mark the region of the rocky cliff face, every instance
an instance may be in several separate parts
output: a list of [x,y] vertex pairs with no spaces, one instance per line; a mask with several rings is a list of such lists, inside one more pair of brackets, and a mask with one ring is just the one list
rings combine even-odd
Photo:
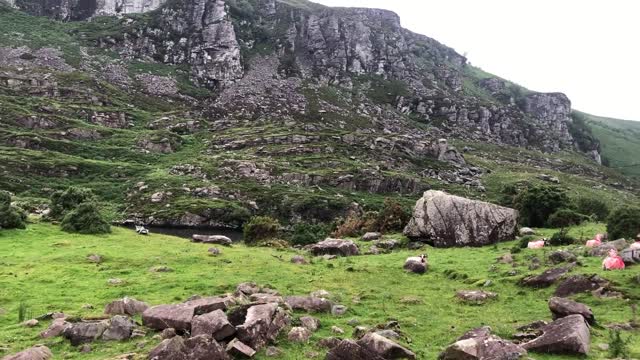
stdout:
[[8,3],[33,15],[46,16],[65,21],[74,20],[84,20],[96,16],[102,16],[148,12],[158,8],[167,0],[9,0]]

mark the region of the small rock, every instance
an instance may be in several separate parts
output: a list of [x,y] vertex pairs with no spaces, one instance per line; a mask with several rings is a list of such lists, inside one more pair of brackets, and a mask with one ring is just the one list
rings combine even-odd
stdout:
[[210,256],[217,256],[221,254],[221,250],[217,248],[213,247],[208,249],[208,252]]
[[346,306],[342,305],[334,305],[331,310],[332,315],[337,316],[341,316],[343,315],[347,312],[348,308]]
[[38,345],[27,349],[13,355],[8,355],[3,357],[2,360],[47,360],[53,357],[52,353],[48,347],[42,345]]
[[364,336],[369,330],[367,327],[363,326],[356,326],[354,329],[352,336],[353,338],[358,339]]
[[124,281],[122,279],[116,278],[111,278],[113,279],[108,279],[107,282],[109,285],[113,285],[114,286],[124,284]]
[[365,241],[371,241],[380,239],[382,235],[380,233],[376,232],[367,232],[362,236],[362,240]]
[[601,343],[597,344],[598,349],[600,349],[602,351],[608,351],[610,346],[609,345],[609,344],[604,343]]
[[508,253],[503,255],[497,259],[500,263],[509,264],[513,263],[513,257],[511,253]]
[[209,244],[217,244],[227,246],[231,246],[232,244],[232,240],[228,237],[220,235],[201,235],[195,234],[193,235],[192,236],[192,242],[199,242]]
[[460,290],[456,292],[456,297],[468,303],[483,304],[488,300],[493,299],[497,297],[496,293],[480,290]]
[[342,339],[334,337],[330,337],[328,338],[324,338],[319,341],[318,342],[318,346],[326,348],[331,349],[338,345],[342,340]]
[[282,355],[284,353],[279,348],[272,346],[270,346],[266,349],[265,354],[268,357],[278,357]]
[[519,231],[520,235],[523,236],[535,235],[535,230],[532,229],[528,227],[521,227]]
[[303,257],[305,256],[297,255],[296,255],[291,258],[291,263],[300,265],[304,265],[308,264],[307,260]]
[[81,346],[79,350],[82,353],[88,353],[92,351],[92,348],[90,344],[85,344]]
[[321,290],[317,290],[310,293],[310,296],[318,298],[328,298],[332,295],[329,292],[323,289],[319,289]]
[[173,328],[167,328],[163,330],[162,331],[160,334],[161,338],[164,339],[169,339],[174,337],[178,334],[176,334],[176,330]]
[[361,322],[357,319],[355,318],[351,319],[346,323],[351,326],[355,326],[359,324]]
[[310,330],[304,327],[293,327],[288,334],[288,340],[292,342],[307,342],[311,336],[312,334]]
[[332,326],[331,328],[331,332],[337,334],[344,334],[344,330],[336,326]]
[[303,316],[299,318],[302,326],[312,332],[315,332],[320,326],[320,321],[317,319],[311,316]]
[[103,262],[103,258],[101,255],[95,254],[91,254],[87,256],[87,260],[90,262],[94,263],[99,264]]
[[28,327],[34,327],[38,325],[39,323],[39,321],[35,319],[31,319],[22,323],[23,326]]
[[162,272],[171,272],[175,271],[171,268],[167,266],[155,266],[157,267],[153,267],[148,271],[157,273]]
[[234,357],[243,358],[245,357],[250,358],[255,355],[256,351],[236,338],[237,339],[233,339],[227,346],[225,351]]

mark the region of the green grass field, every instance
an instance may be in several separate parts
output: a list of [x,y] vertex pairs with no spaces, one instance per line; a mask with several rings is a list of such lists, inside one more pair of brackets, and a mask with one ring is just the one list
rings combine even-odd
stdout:
[[[316,351],[321,359],[326,351],[315,346],[317,340],[331,335],[330,328],[334,325],[344,328],[347,337],[354,330],[347,321],[357,317],[361,325],[372,326],[394,319],[399,321],[407,345],[422,359],[435,359],[442,349],[467,330],[483,325],[490,325],[497,335],[508,338],[518,326],[535,320],[552,318],[546,304],[554,288],[535,290],[519,287],[516,282],[529,273],[529,258],[536,256],[543,260],[543,267],[534,272],[538,273],[548,266],[543,259],[550,250],[526,250],[514,255],[517,266],[497,263],[496,258],[508,252],[514,241],[481,248],[427,249],[430,265],[428,273],[422,276],[405,273],[402,268],[405,257],[418,253],[402,250],[383,255],[342,258],[331,261],[315,258],[310,265],[300,266],[288,262],[295,251],[266,248],[250,248],[240,244],[224,249],[220,257],[207,256],[207,245],[191,243],[186,239],[154,234],[144,238],[127,229],[115,228],[112,234],[104,236],[88,236],[67,234],[50,224],[31,224],[27,230],[0,231],[0,357],[41,342],[50,346],[56,359],[106,359],[125,353],[137,353],[141,359],[158,343],[150,330],[146,338],[122,342],[95,342],[91,354],[82,354],[61,338],[42,340],[37,335],[49,325],[47,321],[32,329],[18,324],[18,310],[22,302],[32,317],[56,310],[83,317],[100,316],[106,303],[128,295],[152,304],[180,302],[192,295],[213,295],[232,291],[239,282],[252,281],[275,288],[284,295],[303,294],[320,289],[329,290],[334,300],[350,307],[345,316],[319,315],[322,326],[307,345],[288,344],[283,333],[278,345],[285,351],[284,359],[302,359]],[[633,280],[639,269],[604,273],[600,269],[600,258],[580,258],[582,263],[572,273],[597,273],[610,280],[632,300],[594,298],[589,294],[580,295],[575,299],[590,305],[600,325],[629,321],[631,317],[630,303],[640,301],[640,286]],[[455,290],[479,288],[487,279],[493,283],[485,289],[499,293],[498,299],[481,306],[465,305],[454,298]],[[607,330],[595,326],[592,330],[592,350],[588,359],[608,358],[595,344],[607,342]],[[572,235],[588,237],[605,228],[600,224],[587,224],[571,230]],[[105,261],[99,265],[88,262],[86,256],[93,253],[104,255]],[[151,267],[165,265],[176,271],[167,273],[150,272]],[[572,357],[531,354],[534,359],[568,359]],[[126,284],[114,287],[107,284],[109,278],[122,278]],[[640,356],[640,340],[631,344],[634,357]],[[549,235],[554,230],[541,230],[541,235]],[[82,309],[85,304],[92,304],[94,309]],[[389,235],[394,238],[402,239],[402,235]],[[266,358],[263,351],[256,358]],[[517,275],[508,275],[515,268]]]

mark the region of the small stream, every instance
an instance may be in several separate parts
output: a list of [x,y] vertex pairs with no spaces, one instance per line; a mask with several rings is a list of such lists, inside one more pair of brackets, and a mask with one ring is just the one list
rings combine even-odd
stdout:
[[[150,226],[146,227],[150,232],[150,235],[157,234],[161,234],[174,236],[189,239],[191,239],[193,234],[206,235],[221,235],[229,237],[234,242],[238,242],[243,240],[243,236],[242,231],[238,230],[227,229],[205,228],[181,227],[165,227]],[[135,230],[135,227],[131,226],[125,226],[129,229]]]

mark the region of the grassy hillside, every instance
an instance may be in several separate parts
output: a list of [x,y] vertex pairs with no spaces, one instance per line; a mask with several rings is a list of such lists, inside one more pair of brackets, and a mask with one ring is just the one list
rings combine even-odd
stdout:
[[581,113],[585,117],[595,136],[601,141],[602,156],[608,160],[610,167],[630,176],[640,177],[640,121],[633,121],[602,117]]
[[[518,280],[530,273],[538,273],[550,266],[545,257],[552,250],[526,250],[514,255],[516,265],[497,263],[496,258],[506,253],[515,244],[511,242],[482,248],[427,249],[430,265],[428,273],[422,276],[406,274],[402,269],[404,258],[415,253],[405,250],[374,256],[360,256],[329,261],[316,258],[307,266],[292,265],[289,260],[296,251],[265,248],[249,248],[241,244],[225,249],[220,257],[207,257],[207,245],[191,243],[184,239],[154,234],[144,238],[129,230],[115,228],[109,236],[80,236],[60,232],[57,227],[46,224],[34,224],[24,231],[0,231],[0,356],[42,342],[37,335],[49,325],[47,321],[32,329],[17,324],[18,309],[22,302],[33,317],[53,310],[84,317],[100,316],[106,303],[124,296],[130,296],[155,304],[179,302],[195,294],[212,295],[232,291],[239,282],[252,281],[273,287],[284,295],[305,294],[320,289],[329,290],[334,300],[350,307],[345,317],[320,316],[321,328],[307,345],[291,345],[282,335],[278,344],[285,352],[283,359],[307,358],[309,352],[317,352],[322,359],[325,350],[315,347],[317,340],[331,335],[330,326],[340,326],[349,337],[354,328],[347,323],[355,317],[364,326],[374,326],[392,319],[399,321],[405,342],[421,359],[434,359],[441,350],[468,329],[484,325],[490,325],[498,335],[508,338],[519,325],[551,317],[546,303],[554,288],[534,290],[517,285]],[[636,281],[637,271],[604,272],[600,270],[601,258],[580,258],[580,264],[572,274],[598,274],[612,281],[630,300],[596,298],[586,293],[575,298],[593,308],[599,326],[592,328],[592,351],[587,359],[604,359],[608,356],[594,344],[607,343],[607,331],[601,326],[631,320],[630,304],[640,300],[640,289]],[[123,342],[95,342],[91,354],[81,354],[67,342],[57,338],[44,341],[53,350],[55,358],[76,359],[106,359],[125,353],[136,353],[141,360],[158,341],[150,330],[145,338]],[[488,279],[492,284],[485,289],[499,293],[499,298],[481,306],[465,305],[454,298],[455,290],[480,288]],[[599,224],[587,224],[570,230],[575,237],[589,237],[604,228]],[[87,262],[86,256],[93,253],[104,255],[105,261],[99,265]],[[542,267],[534,271],[527,270],[534,256],[542,260]],[[151,267],[166,265],[175,271],[166,273],[150,272]],[[119,278],[125,281],[122,286],[109,286],[106,281],[111,278]],[[632,341],[633,358],[640,356],[640,341]],[[537,360],[573,358],[532,354]],[[541,235],[549,235],[554,230],[540,230]],[[256,358],[265,359],[262,351]],[[389,236],[404,240],[400,235]]]

